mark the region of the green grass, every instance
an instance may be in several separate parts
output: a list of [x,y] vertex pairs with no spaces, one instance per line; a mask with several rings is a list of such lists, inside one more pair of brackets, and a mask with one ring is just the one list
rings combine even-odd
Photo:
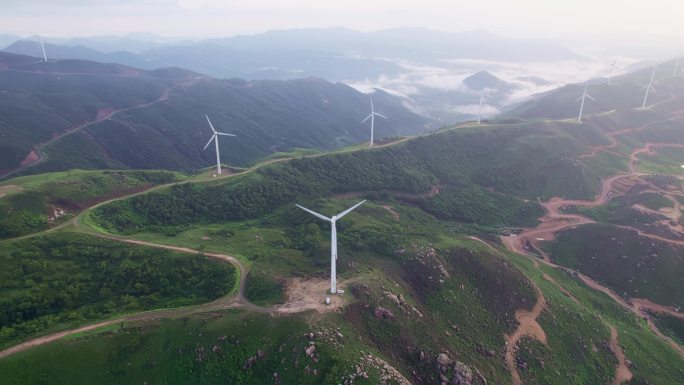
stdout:
[[647,298],[659,304],[684,306],[680,293],[684,292],[684,283],[681,279],[684,274],[684,266],[681,262],[683,252],[682,247],[639,236],[636,232],[602,224],[591,224],[561,233],[555,242],[545,247],[552,259],[561,265],[576,269],[604,284],[623,296],[637,298]]
[[170,308],[204,303],[229,293],[237,286],[237,270],[233,265],[200,257],[163,250],[127,245],[81,234],[57,232],[21,241],[5,241],[0,244],[0,258],[3,262],[3,268],[0,272],[0,292],[2,296],[0,303],[0,346],[5,347],[34,336],[121,314],[163,308]]
[[[513,254],[508,254],[511,260],[541,287],[547,300],[551,305],[551,312],[542,314],[540,321],[546,332],[549,343],[554,349],[545,349],[539,344],[527,341],[522,344],[526,347],[523,352],[532,369],[521,373],[524,383],[587,383],[590,371],[595,370],[601,374],[602,378],[610,378],[612,366],[615,361],[603,346],[607,336],[607,324],[615,326],[618,331],[618,338],[626,356],[633,364],[630,368],[634,375],[633,384],[678,384],[684,381],[684,373],[680,370],[684,362],[680,355],[651,331],[645,321],[637,317],[631,312],[623,308],[606,295],[588,287],[576,277],[562,270],[556,269],[540,264],[540,268],[534,267],[529,258]],[[577,299],[577,303],[560,291],[556,285],[543,278],[542,272],[549,275]],[[598,367],[596,362],[588,364],[598,357],[603,356]],[[597,379],[591,379],[588,383],[604,383]],[[597,353],[593,353],[593,345],[598,342]],[[544,361],[544,368],[541,369],[540,360]],[[600,320],[606,321],[606,325],[599,324]],[[567,351],[563,355],[557,351]],[[588,350],[583,347],[586,343]]]
[[0,186],[18,186],[15,191],[0,199],[0,235],[0,239],[20,236],[47,229],[66,220],[83,209],[108,198],[126,194],[155,185],[182,180],[185,176],[176,172],[158,171],[95,171],[74,170],[66,172],[45,174],[14,178],[4,182]]
[[[335,384],[345,375],[351,374],[363,350],[368,353],[374,349],[359,344],[352,329],[341,329],[346,338],[338,339],[332,326],[325,323],[312,330],[300,319],[246,313],[241,311],[226,311],[204,316],[193,316],[183,319],[127,324],[124,328],[104,329],[96,333],[35,348],[0,361],[0,375],[7,384],[110,384],[114,383],[125,384],[159,383],[174,384],[257,384],[272,383],[276,372],[284,384]],[[305,350],[310,340],[304,335],[311,331],[323,331],[324,335],[313,340],[316,345],[316,362],[306,356]],[[361,384],[371,384],[379,382],[377,369],[369,369],[369,380],[356,380]],[[257,357],[251,365],[247,364],[251,357]]]
[[258,271],[260,272],[251,272],[247,277],[247,281],[245,289],[245,294],[248,300],[253,303],[259,305],[265,305],[280,304],[284,302],[283,285],[269,276],[266,272]]
[[680,166],[684,164],[684,149],[676,148],[661,147],[655,149],[656,153],[654,156],[649,156],[642,154],[639,157],[639,162],[636,164],[639,171],[651,173],[680,176],[684,173],[684,169]]
[[664,314],[656,313],[651,315],[655,323],[659,328],[662,331],[680,345],[684,346],[684,320],[670,315]]

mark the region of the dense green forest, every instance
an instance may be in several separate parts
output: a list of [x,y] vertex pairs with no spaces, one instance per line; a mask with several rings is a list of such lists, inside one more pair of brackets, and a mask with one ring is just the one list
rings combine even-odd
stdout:
[[6,346],[36,334],[123,313],[208,302],[231,291],[236,283],[236,269],[230,264],[210,260],[201,257],[117,243],[90,236],[71,233],[54,233],[21,241],[3,242],[0,246],[0,258],[4,262],[0,275],[0,346]]
[[133,192],[157,184],[167,183],[179,180],[183,175],[166,171],[92,171],[72,170],[67,172],[47,174],[15,178],[0,184],[0,192],[4,189],[8,191],[7,195],[0,198],[0,239],[20,236],[48,228],[69,218],[84,208],[91,206],[108,198]]
[[532,126],[458,129],[418,138],[408,142],[376,150],[298,159],[283,164],[273,165],[227,182],[201,186],[185,185],[115,203],[98,209],[95,214],[99,222],[112,231],[134,233],[144,229],[171,234],[192,223],[207,223],[255,218],[296,200],[340,194],[375,192],[417,205],[439,218],[490,225],[527,226],[533,224],[542,211],[536,203],[524,201],[516,196],[532,201],[558,195],[580,198],[593,197],[598,190],[599,178],[580,163],[573,162],[571,158],[588,150],[586,146],[566,132],[564,125],[537,124]]

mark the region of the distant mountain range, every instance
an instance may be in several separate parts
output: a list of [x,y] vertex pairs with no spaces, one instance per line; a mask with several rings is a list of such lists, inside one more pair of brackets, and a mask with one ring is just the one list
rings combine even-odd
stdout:
[[[212,165],[214,152],[201,150],[211,135],[204,116],[208,114],[217,128],[238,135],[221,142],[223,162],[244,165],[275,152],[300,148],[327,149],[367,141],[370,127],[359,122],[368,114],[370,97],[346,85],[313,78],[286,81],[276,80],[250,81],[236,79],[222,80],[179,69],[142,70],[118,64],[105,64],[80,60],[60,60],[44,62],[28,56],[0,53],[0,167],[3,174],[20,166],[39,162],[24,172],[31,172],[77,168],[156,168],[190,170]],[[432,122],[408,110],[398,98],[378,90],[372,95],[377,110],[390,118],[375,125],[378,138],[423,132],[431,127]]]
[[[474,118],[470,103],[479,101],[479,91],[471,86],[461,90],[460,80],[454,83],[453,77],[466,77],[484,70],[505,77],[507,82],[526,83],[525,95],[548,90],[548,84],[558,85],[557,80],[538,78],[539,82],[515,79],[530,74],[526,63],[544,64],[585,61],[587,58],[557,44],[541,39],[520,39],[498,36],[486,31],[451,33],[419,28],[400,28],[371,32],[360,32],[342,28],[276,30],[258,34],[194,41],[147,36],[63,38],[44,38],[47,56],[52,59],[76,59],[120,64],[143,69],[178,67],[220,78],[267,79],[283,80],[318,77],[335,82],[343,82],[363,91],[379,88],[403,97],[415,110],[448,124]],[[39,37],[15,40],[13,36],[3,35],[0,39],[0,46],[6,42],[6,52],[37,57],[43,56]],[[488,115],[507,110],[512,103],[508,98],[513,87],[499,82],[500,90],[493,84],[488,85]],[[506,67],[515,62],[517,67]]]
[[[508,38],[481,31],[450,33],[418,28],[402,28],[371,32],[359,32],[341,28],[280,30],[252,35],[243,35],[222,39],[191,41],[154,42],[123,37],[110,37],[63,39],[46,39],[48,56],[58,59],[81,59],[120,63],[141,68],[182,67],[213,76],[227,78],[233,77],[287,79],[316,76],[335,81],[365,78],[399,71],[401,67],[396,63],[400,60],[423,63],[434,63],[444,59],[478,59],[500,61],[551,61],[577,59],[582,56],[568,49],[545,40]],[[41,54],[38,38],[15,42],[4,49],[8,52],[36,56]],[[8,36],[4,36],[0,43],[9,41]]]

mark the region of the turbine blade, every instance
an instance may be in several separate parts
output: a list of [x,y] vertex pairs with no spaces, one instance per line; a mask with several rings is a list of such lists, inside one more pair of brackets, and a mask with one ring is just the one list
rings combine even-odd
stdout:
[[375,115],[381,117],[385,119],[389,119],[387,117],[378,113],[375,113]]
[[340,219],[347,214],[359,206],[366,202],[366,200],[363,200],[350,208],[337,215],[337,219],[339,220]]
[[218,132],[215,134],[219,135],[230,136],[234,137],[237,135],[224,133]]
[[203,150],[207,150],[206,149],[212,141],[216,138],[216,134],[214,134],[207,143],[204,147]]
[[374,111],[373,100],[372,98],[370,99],[371,105],[371,110],[373,114]]
[[210,127],[215,134],[217,132],[214,127],[209,118],[208,115],[205,115],[206,118],[210,126]]
[[367,120],[371,118],[373,114],[372,113],[368,115],[361,123],[365,123]]
[[595,99],[591,96],[589,94],[585,94],[587,95],[585,96],[593,101],[595,101]]
[[323,220],[329,221],[330,223],[331,219],[313,211],[306,208],[297,204],[295,206]]
[[585,97],[583,96],[585,95],[581,96],[577,99],[576,98],[576,102],[582,101],[581,100]]

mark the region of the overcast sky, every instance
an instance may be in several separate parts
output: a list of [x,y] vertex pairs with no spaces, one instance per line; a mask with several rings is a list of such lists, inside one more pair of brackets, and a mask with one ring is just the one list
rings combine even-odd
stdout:
[[473,0],[467,1],[447,0],[215,0],[0,0],[0,32],[20,35],[81,36],[146,32],[168,36],[191,37],[214,37],[260,32],[270,29],[341,26],[365,31],[402,26],[417,26],[449,31],[484,29],[500,34],[519,37],[543,37],[566,39],[576,36],[583,38],[590,36],[631,36],[643,34],[665,40],[672,44],[684,45],[684,0]]

